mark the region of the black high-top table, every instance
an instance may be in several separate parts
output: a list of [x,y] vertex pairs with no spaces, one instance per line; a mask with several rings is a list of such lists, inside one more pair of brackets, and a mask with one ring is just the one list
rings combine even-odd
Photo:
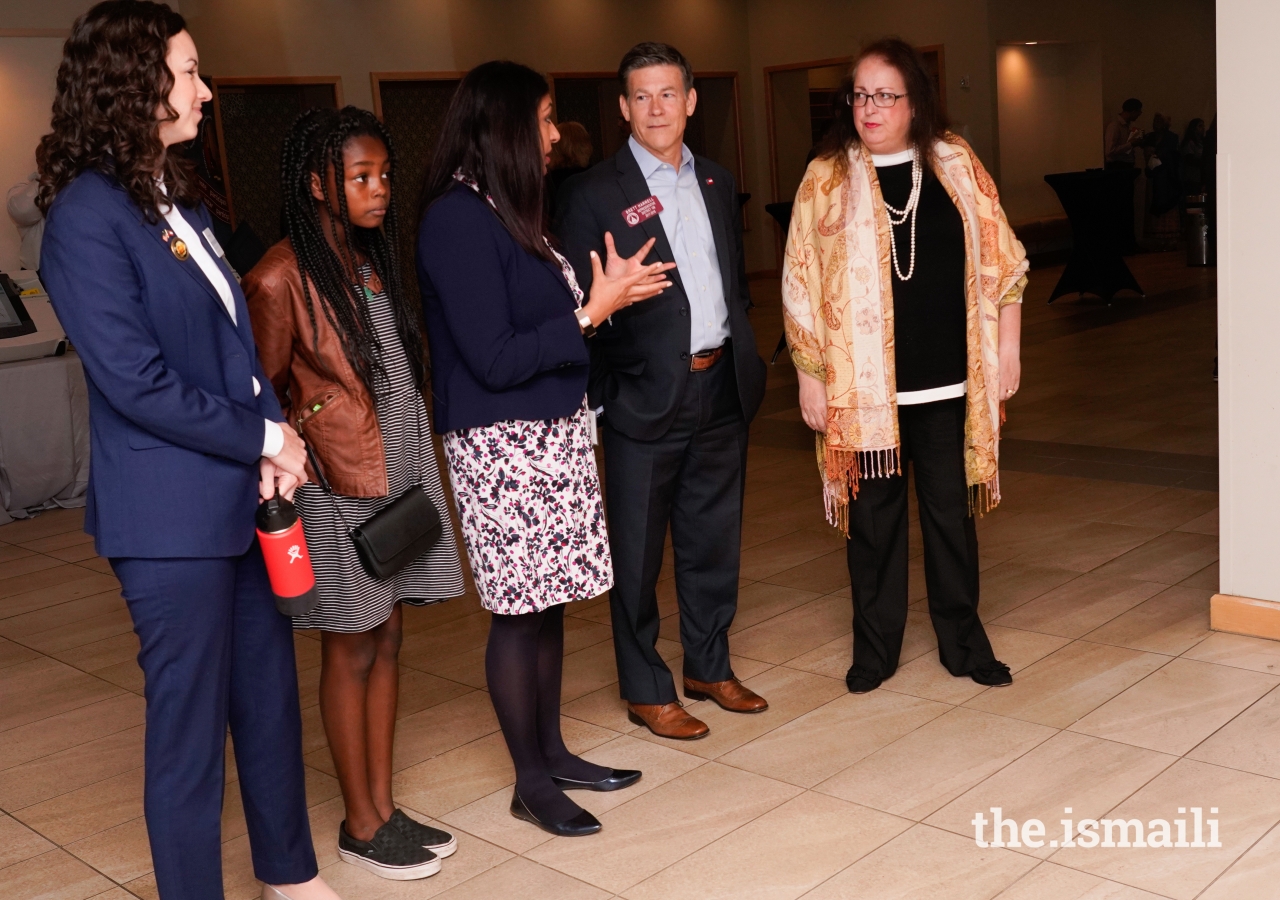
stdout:
[[1044,179],[1056,192],[1071,225],[1073,237],[1072,254],[1050,298],[1050,303],[1062,295],[1074,292],[1096,294],[1110,304],[1117,292],[1127,289],[1146,296],[1122,257],[1138,250],[1133,225],[1133,192],[1138,172],[1137,168],[1126,170],[1089,169],[1085,171],[1045,175]]

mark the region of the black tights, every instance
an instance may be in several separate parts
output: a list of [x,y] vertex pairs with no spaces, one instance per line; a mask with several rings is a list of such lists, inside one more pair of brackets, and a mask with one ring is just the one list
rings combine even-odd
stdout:
[[541,822],[556,823],[566,821],[582,810],[551,781],[551,775],[593,782],[608,777],[609,770],[576,757],[565,747],[560,726],[560,707],[564,636],[564,605],[558,604],[540,612],[511,615],[493,614],[486,652],[486,675],[491,699],[516,769],[516,789],[527,807]]

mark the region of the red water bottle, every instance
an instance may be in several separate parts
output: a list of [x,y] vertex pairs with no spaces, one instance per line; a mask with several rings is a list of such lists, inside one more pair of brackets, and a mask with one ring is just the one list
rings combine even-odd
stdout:
[[308,615],[315,607],[319,599],[302,523],[293,504],[281,496],[277,489],[276,495],[260,504],[255,517],[258,537],[278,611],[289,617]]

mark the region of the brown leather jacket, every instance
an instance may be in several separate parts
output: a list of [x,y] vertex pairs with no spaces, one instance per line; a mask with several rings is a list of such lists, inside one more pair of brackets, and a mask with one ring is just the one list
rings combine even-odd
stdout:
[[[309,285],[315,312],[316,340],[306,306],[297,259],[287,238],[272,246],[258,264],[243,278],[242,284],[262,365],[273,385],[286,419],[314,450],[335,493],[355,497],[384,497],[388,492],[383,441],[372,397],[345,355],[339,337],[320,308],[314,285]],[[308,463],[308,476],[315,480],[316,474]]]

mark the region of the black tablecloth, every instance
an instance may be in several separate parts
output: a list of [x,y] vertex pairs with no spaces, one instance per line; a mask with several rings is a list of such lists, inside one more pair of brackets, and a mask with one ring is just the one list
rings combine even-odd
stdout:
[[1048,302],[1068,293],[1093,293],[1110,302],[1118,291],[1127,289],[1144,294],[1122,257],[1137,250],[1133,226],[1133,196],[1138,170],[1096,170],[1045,175],[1045,181],[1055,190],[1071,224],[1074,245],[1071,257]]

